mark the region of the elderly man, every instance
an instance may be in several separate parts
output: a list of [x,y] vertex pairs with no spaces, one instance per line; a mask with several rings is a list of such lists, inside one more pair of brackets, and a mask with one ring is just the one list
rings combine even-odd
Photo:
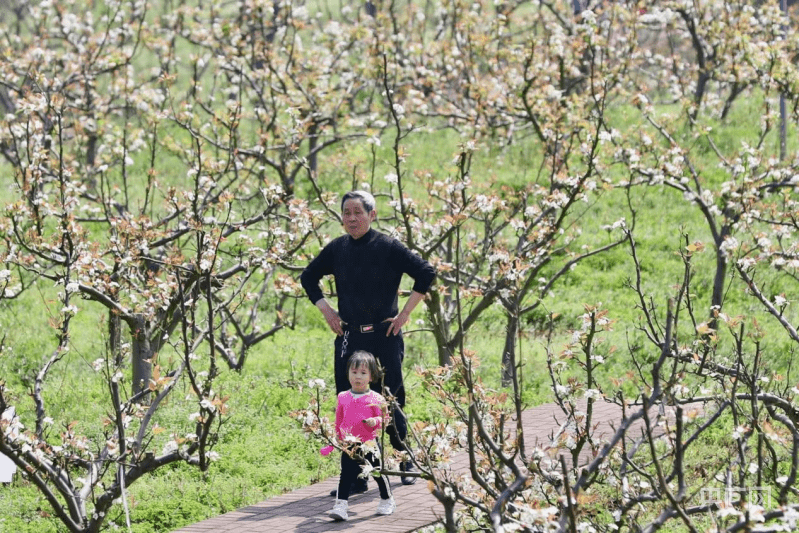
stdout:
[[[411,313],[432,285],[436,271],[429,263],[413,253],[398,241],[371,228],[377,216],[374,196],[364,191],[350,191],[343,196],[341,204],[343,225],[347,234],[332,240],[306,268],[301,275],[302,285],[312,303],[321,311],[330,329],[336,334],[334,371],[337,393],[348,389],[347,362],[351,354],[357,350],[365,350],[375,355],[384,371],[383,384],[386,390],[380,390],[380,383],[374,384],[376,390],[394,396],[400,409],[406,405],[402,371],[404,344],[401,329],[408,321]],[[391,444],[397,450],[404,451],[407,428],[405,417],[398,409],[393,414],[393,426],[388,429]],[[318,283],[324,275],[333,275],[338,299],[338,312],[333,308],[324,297]],[[398,307],[398,290],[403,274],[408,274],[414,281],[412,292],[401,312]],[[411,461],[403,461],[400,465],[402,472],[410,472],[413,468]],[[417,477],[402,476],[402,484],[415,483]],[[358,492],[365,490],[365,479],[362,485],[353,488]]]

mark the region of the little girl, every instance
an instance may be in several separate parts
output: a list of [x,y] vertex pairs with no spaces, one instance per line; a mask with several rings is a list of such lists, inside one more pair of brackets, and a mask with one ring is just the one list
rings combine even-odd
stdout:
[[[370,389],[370,383],[379,378],[379,370],[374,356],[368,352],[360,350],[353,353],[347,363],[349,381],[352,388],[338,395],[335,421],[336,433],[340,443],[345,444],[353,439],[344,440],[350,436],[355,437],[357,442],[352,455],[345,450],[341,455],[341,472],[335,504],[329,515],[336,520],[348,520],[348,499],[351,486],[361,472],[364,459],[374,468],[380,469],[380,454],[376,438],[387,414],[386,401],[380,394]],[[381,499],[376,512],[380,515],[390,515],[395,511],[395,505],[387,479],[381,475],[376,477]]]

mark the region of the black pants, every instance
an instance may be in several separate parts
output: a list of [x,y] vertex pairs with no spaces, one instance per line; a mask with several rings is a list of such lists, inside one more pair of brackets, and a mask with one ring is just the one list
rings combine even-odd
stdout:
[[[390,323],[386,322],[375,326],[374,332],[366,333],[346,328],[344,336],[337,336],[335,340],[335,360],[334,369],[337,394],[351,388],[348,377],[347,363],[352,353],[358,350],[368,351],[375,356],[384,372],[382,383],[387,392],[381,388],[381,382],[373,382],[370,388],[381,394],[394,396],[399,408],[404,408],[406,401],[402,370],[402,362],[404,358],[404,341],[401,333],[387,337],[386,333]],[[387,429],[390,441],[395,450],[406,451],[404,441],[407,434],[407,423],[404,414],[397,408],[392,413],[392,422]]]
[[[341,457],[341,472],[336,499],[348,500],[352,484],[357,478],[362,471],[361,467],[364,463],[364,459],[360,457],[362,454],[372,467],[378,470],[380,469],[380,458],[372,453],[364,453],[362,448],[356,452],[356,457],[351,457],[347,452],[342,452]],[[390,486],[386,477],[380,476],[375,476],[381,499],[388,499],[391,495]]]

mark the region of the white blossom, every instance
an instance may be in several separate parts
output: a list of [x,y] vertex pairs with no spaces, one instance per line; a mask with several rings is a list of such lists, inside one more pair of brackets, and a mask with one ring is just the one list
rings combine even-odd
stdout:
[[602,394],[599,390],[595,389],[586,389],[584,393],[584,397],[587,399],[592,399],[601,398]]
[[738,248],[739,242],[735,238],[731,236],[727,236],[722,243],[719,248],[726,256],[731,251],[733,251]]
[[743,269],[747,269],[755,265],[756,264],[756,260],[751,257],[747,256],[738,260],[738,265],[742,267]]
[[308,384],[309,388],[320,388],[318,389],[323,390],[326,388],[326,384],[324,380],[319,378],[315,379],[313,379],[309,380]]

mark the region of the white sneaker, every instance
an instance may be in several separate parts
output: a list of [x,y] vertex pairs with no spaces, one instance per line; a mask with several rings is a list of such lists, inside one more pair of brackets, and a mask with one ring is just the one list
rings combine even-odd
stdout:
[[377,507],[376,513],[379,515],[392,515],[396,507],[396,506],[392,496],[387,499],[381,499],[381,500]]
[[348,521],[348,500],[343,500],[337,499],[335,504],[333,508],[329,514],[334,520],[343,521]]

